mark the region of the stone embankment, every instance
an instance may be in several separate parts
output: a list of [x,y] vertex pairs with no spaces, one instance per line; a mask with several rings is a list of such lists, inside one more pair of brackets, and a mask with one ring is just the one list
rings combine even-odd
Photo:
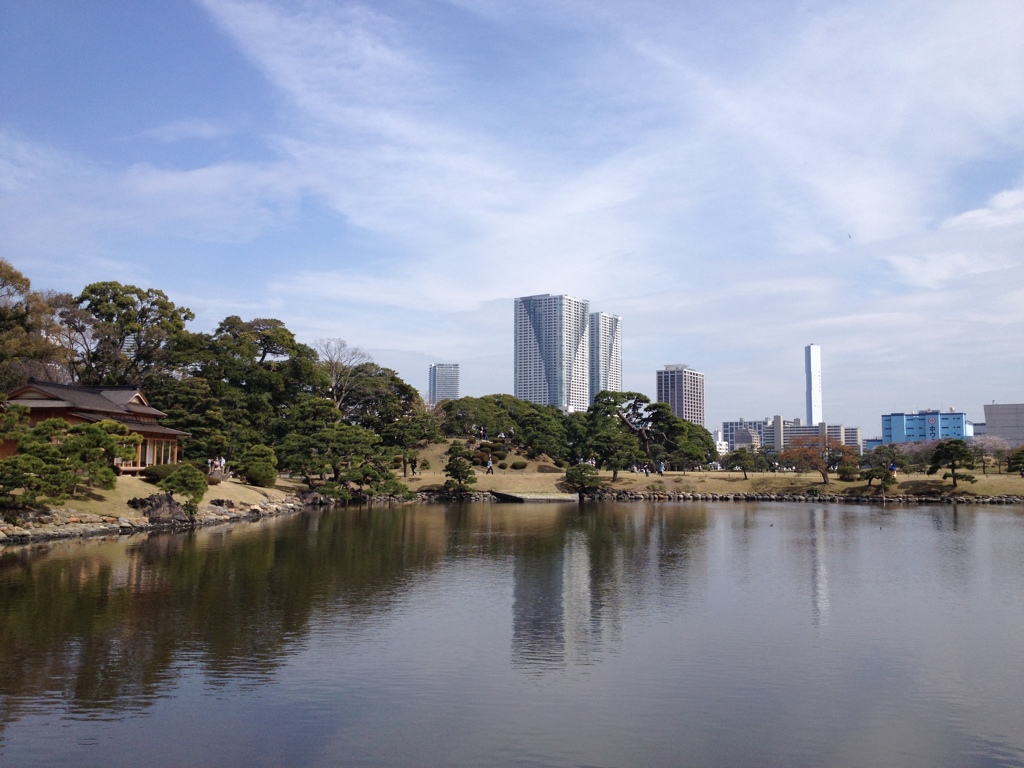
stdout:
[[152,510],[154,514],[136,514],[125,516],[86,514],[70,509],[47,510],[22,516],[15,522],[0,520],[0,544],[19,544],[85,537],[126,535],[156,531],[175,530],[277,516],[301,510],[304,504],[296,497],[286,497],[279,500],[266,500],[259,503],[235,506],[233,502],[220,500],[204,505],[193,519],[189,518],[177,503],[163,504]]
[[1024,496],[961,496],[859,495],[744,493],[730,494],[708,494],[662,491],[630,491],[602,490],[585,496],[585,500],[626,502],[631,501],[712,501],[741,502],[798,502],[864,504],[898,504],[909,505],[976,504],[1017,505],[1024,504]]

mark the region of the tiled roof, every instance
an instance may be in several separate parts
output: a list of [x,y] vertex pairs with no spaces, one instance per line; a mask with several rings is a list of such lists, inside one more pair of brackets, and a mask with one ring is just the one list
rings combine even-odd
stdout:
[[50,398],[64,401],[70,405],[72,409],[127,416],[143,414],[158,418],[167,415],[150,407],[139,389],[132,387],[88,387],[40,382],[33,380],[29,384],[8,394],[8,401],[31,406],[36,404],[29,398],[22,400],[20,396],[33,389],[46,395]]

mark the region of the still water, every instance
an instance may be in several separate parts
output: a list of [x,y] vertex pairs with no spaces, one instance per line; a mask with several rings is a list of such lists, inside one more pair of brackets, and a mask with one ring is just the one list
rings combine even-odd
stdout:
[[664,503],[619,505],[482,505],[329,511],[174,535],[0,550],[0,766],[161,766],[1023,766],[1024,755],[1024,510],[941,507],[894,510],[851,506]]

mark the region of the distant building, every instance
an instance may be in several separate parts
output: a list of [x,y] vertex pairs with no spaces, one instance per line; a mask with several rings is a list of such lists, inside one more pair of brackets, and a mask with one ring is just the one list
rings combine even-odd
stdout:
[[691,369],[685,364],[672,364],[657,372],[657,401],[669,404],[674,415],[699,426],[703,426],[705,413],[704,396],[704,374]]
[[514,397],[534,403],[555,406],[564,412],[585,411],[590,404],[589,303],[566,295],[545,294],[514,299]]
[[622,362],[621,317],[601,312],[596,312],[589,315],[589,362],[590,404],[594,401],[600,391],[622,392]]
[[992,404],[984,406],[986,430],[986,434],[1001,437],[1014,445],[1024,445],[1024,404]]
[[429,365],[428,404],[432,407],[445,400],[455,400],[460,398],[460,368],[458,363],[441,363]]
[[841,424],[827,424],[823,422],[816,425],[803,424],[800,419],[787,420],[777,415],[760,421],[750,421],[744,420],[723,422],[723,436],[729,441],[730,451],[740,447],[766,446],[778,451],[791,446],[793,439],[797,438],[825,436],[842,444],[856,449],[859,454],[862,450],[860,427],[847,427]]
[[941,412],[936,409],[909,413],[895,413],[882,416],[882,444],[901,443],[950,439],[966,439],[973,436],[973,425],[962,412]]
[[807,424],[814,425],[820,424],[823,420],[821,352],[820,345],[810,344],[805,347],[806,402],[806,416]]

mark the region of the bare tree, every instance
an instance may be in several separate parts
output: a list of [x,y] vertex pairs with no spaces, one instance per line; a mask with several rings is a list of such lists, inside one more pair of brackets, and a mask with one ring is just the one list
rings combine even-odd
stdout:
[[1011,446],[1008,440],[1000,436],[994,435],[980,435],[969,439],[968,443],[977,461],[981,463],[983,474],[987,474],[987,458],[991,457],[996,460],[996,464],[1000,473],[1006,456],[1010,453]]
[[371,356],[357,347],[350,347],[343,338],[325,338],[314,341],[313,346],[319,357],[320,362],[328,376],[330,383],[330,397],[339,409],[359,377],[358,366],[371,361]]

